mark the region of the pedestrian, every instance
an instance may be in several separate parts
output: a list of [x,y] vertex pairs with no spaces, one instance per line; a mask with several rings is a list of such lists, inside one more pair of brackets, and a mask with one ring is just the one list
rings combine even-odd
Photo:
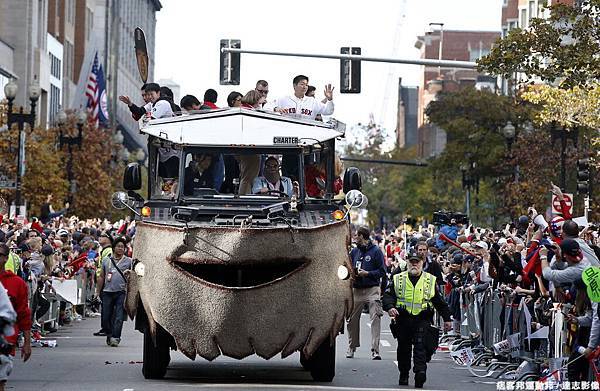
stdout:
[[366,227],[359,227],[356,234],[356,241],[357,247],[351,251],[350,256],[355,276],[353,287],[354,306],[347,325],[349,336],[349,346],[346,357],[353,358],[356,350],[360,345],[360,320],[363,306],[367,303],[371,322],[371,359],[376,360],[382,360],[379,351],[381,318],[383,314],[381,299],[381,293],[380,284],[385,275],[385,265],[382,251],[370,239],[370,230]]
[[450,311],[437,286],[436,277],[429,273],[423,271],[424,259],[415,251],[411,251],[408,255],[408,270],[399,274],[394,275],[383,296],[383,307],[392,319],[391,329],[398,342],[397,351],[398,368],[400,373],[399,378],[399,385],[408,385],[409,373],[411,366],[411,350],[413,357],[413,369],[416,388],[422,388],[426,380],[427,363],[435,351],[432,345],[437,343],[439,336],[436,329],[432,328],[434,311],[433,306],[442,316],[446,330],[452,328]]
[[10,271],[4,268],[8,260],[9,250],[8,246],[4,243],[0,243],[0,282],[2,285],[1,289],[5,289],[13,308],[16,313],[16,321],[13,326],[14,332],[11,336],[6,336],[6,341],[13,346],[9,354],[0,354],[0,384],[2,384],[2,389],[12,369],[15,350],[19,333],[23,331],[23,344],[21,348],[21,357],[25,362],[31,357],[31,328],[32,324],[31,313],[28,303],[28,288],[24,280]]
[[96,296],[101,296],[102,306],[102,328],[106,334],[106,341],[107,345],[114,347],[118,346],[121,340],[121,335],[123,323],[125,319],[125,312],[124,305],[126,293],[126,280],[127,274],[131,268],[132,261],[130,257],[125,256],[126,240],[124,237],[116,237],[113,242],[113,255],[103,259],[102,264],[102,269],[98,281],[96,291]]

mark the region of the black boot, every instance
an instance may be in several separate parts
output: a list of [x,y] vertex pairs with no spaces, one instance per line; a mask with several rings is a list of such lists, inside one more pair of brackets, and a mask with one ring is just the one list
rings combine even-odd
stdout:
[[399,385],[408,385],[409,383],[409,374],[408,372],[406,373],[400,373],[399,380]]
[[426,381],[426,373],[424,372],[419,372],[415,373],[415,388],[423,388],[423,386]]

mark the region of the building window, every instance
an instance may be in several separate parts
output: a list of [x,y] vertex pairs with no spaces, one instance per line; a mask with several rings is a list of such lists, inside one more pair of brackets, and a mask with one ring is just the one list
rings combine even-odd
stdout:
[[49,118],[50,122],[54,122],[56,115],[60,109],[61,105],[61,92],[59,88],[52,84],[50,86],[50,91],[49,114]]
[[51,75],[59,80],[62,78],[61,61],[60,59],[59,59],[51,53],[49,53],[50,59],[50,70]]
[[530,0],[529,3],[529,18],[534,18],[536,15],[536,8],[535,1]]
[[67,19],[68,23],[73,24],[74,24],[75,7],[75,3],[74,0],[67,0],[66,4],[67,10],[66,9]]
[[86,40],[90,40],[91,35],[93,30],[93,13],[91,9],[87,8],[86,7],[86,12],[85,21],[86,25],[85,29],[86,33],[86,37],[85,35]]
[[521,9],[520,18],[520,27],[523,28],[523,29],[528,27],[527,9]]
[[66,40],[65,39],[64,46],[64,76],[69,79],[73,80],[74,68],[74,49],[73,44]]

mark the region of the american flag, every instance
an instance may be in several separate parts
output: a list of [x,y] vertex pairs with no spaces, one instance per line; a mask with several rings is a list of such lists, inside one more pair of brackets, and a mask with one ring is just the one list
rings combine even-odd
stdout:
[[91,70],[89,75],[85,94],[88,100],[86,105],[89,115],[89,120],[97,126],[101,125],[105,126],[108,122],[107,101],[105,83],[102,65],[99,65],[98,57],[98,53],[96,52]]

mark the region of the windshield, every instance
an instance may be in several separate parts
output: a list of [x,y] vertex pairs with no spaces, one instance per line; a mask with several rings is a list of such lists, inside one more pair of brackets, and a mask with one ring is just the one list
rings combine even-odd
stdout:
[[343,168],[338,158],[333,158],[328,152],[309,150],[301,148],[287,149],[276,148],[237,149],[190,147],[182,149],[176,145],[170,146],[154,143],[150,156],[150,183],[152,199],[176,200],[181,197],[186,198],[224,198],[236,196],[251,197],[271,197],[288,199],[295,196],[299,199],[324,198],[328,194],[329,182],[333,183],[330,193],[337,196],[342,189],[341,175]]
[[245,150],[234,153],[228,151],[191,148],[184,152],[183,167],[182,196],[187,197],[201,197],[218,194],[247,196],[252,195],[264,195],[289,198],[293,195],[299,196],[300,183],[303,179],[299,173],[301,169],[301,150],[296,150],[284,153],[280,150],[275,151],[271,150]]

